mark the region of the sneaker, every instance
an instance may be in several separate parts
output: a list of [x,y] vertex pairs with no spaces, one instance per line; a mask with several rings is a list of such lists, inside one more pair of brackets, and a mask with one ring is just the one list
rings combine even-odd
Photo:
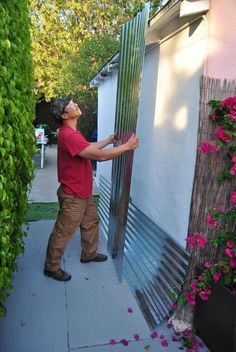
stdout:
[[97,262],[103,262],[107,260],[108,259],[107,255],[102,254],[98,253],[97,253],[95,258],[88,260],[86,260],[80,259],[81,264],[82,263]]
[[45,275],[54,279],[58,281],[69,281],[71,279],[71,275],[64,271],[60,268],[56,271],[48,271],[44,269],[44,275]]

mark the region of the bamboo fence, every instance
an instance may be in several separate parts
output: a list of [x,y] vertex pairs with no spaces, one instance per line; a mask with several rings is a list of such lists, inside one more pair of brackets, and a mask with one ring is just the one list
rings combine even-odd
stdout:
[[[206,222],[206,217],[209,210],[222,205],[226,210],[229,206],[229,197],[232,192],[236,190],[236,179],[220,181],[217,178],[218,174],[227,166],[227,158],[229,161],[229,155],[226,148],[219,152],[204,154],[197,151],[195,170],[190,211],[188,233],[196,232],[207,235],[208,239],[212,238],[215,233]],[[209,117],[212,108],[208,105],[209,100],[216,99],[223,100],[227,97],[236,96],[236,80],[218,79],[207,77],[202,77],[200,84],[200,110],[198,136],[198,147],[201,141],[213,141],[213,137],[216,132],[216,126]],[[206,249],[195,249],[192,251],[188,248],[191,255],[191,259],[186,278],[186,282],[190,282],[194,274],[196,265],[202,263],[210,258],[214,260],[218,255],[214,246],[208,245]],[[176,314],[177,319],[183,320],[188,323],[192,324],[193,313],[190,307],[186,307],[179,310]]]

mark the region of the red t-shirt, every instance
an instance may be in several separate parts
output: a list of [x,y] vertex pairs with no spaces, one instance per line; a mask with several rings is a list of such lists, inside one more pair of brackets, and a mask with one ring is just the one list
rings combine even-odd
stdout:
[[92,168],[90,160],[84,159],[78,156],[79,153],[91,144],[82,136],[80,132],[76,131],[68,126],[64,125],[60,127],[58,138],[58,156],[57,160],[58,174],[58,180],[62,185],[64,192],[70,194],[74,194],[80,198],[86,199],[92,195],[92,185],[93,181],[92,174]]

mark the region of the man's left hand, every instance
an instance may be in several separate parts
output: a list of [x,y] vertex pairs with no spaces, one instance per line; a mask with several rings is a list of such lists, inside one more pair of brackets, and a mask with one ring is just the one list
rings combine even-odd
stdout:
[[118,138],[117,139],[117,135],[118,134],[115,133],[111,134],[108,138],[109,144],[113,144],[117,142]]

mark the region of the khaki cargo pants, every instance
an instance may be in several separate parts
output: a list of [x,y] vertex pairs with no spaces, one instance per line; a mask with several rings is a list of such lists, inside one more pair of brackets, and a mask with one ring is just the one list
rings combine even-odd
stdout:
[[81,255],[81,259],[86,260],[93,259],[96,255],[98,243],[98,217],[95,200],[91,197],[86,199],[80,199],[74,195],[70,195],[63,192],[61,185],[57,192],[60,208],[53,230],[49,238],[46,255],[45,269],[49,271],[55,271],[59,268],[64,251],[69,241],[80,226],[81,236],[81,244],[82,250]]

